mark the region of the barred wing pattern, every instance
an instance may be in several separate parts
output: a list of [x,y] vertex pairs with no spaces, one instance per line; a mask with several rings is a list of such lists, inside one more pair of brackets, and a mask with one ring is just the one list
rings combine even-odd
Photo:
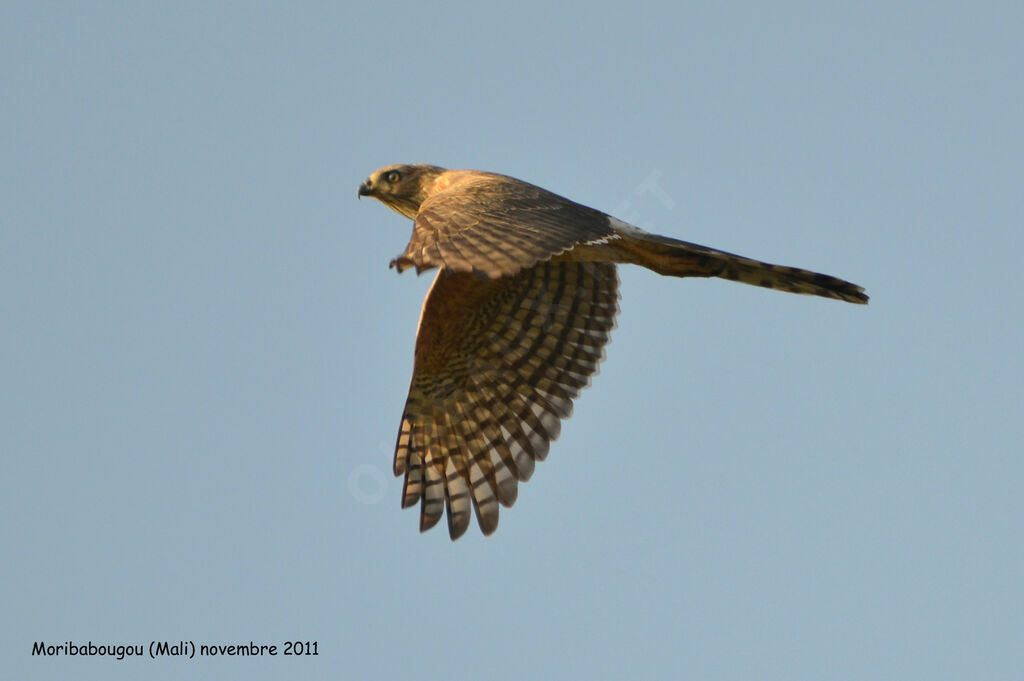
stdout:
[[401,271],[412,266],[419,272],[432,267],[445,267],[451,271],[479,273],[491,278],[511,275],[587,242],[598,241],[613,235],[607,216],[599,211],[570,201],[539,187],[503,176],[487,173],[475,173],[424,201],[416,215],[412,237],[405,251],[391,263]]
[[561,420],[572,414],[572,401],[597,371],[618,311],[618,279],[614,263],[545,261],[514,276],[487,280],[471,273],[439,272],[424,303],[416,344],[414,373],[396,444],[394,475],[404,477],[402,507],[420,504],[420,531],[434,527],[446,509],[450,536],[455,540],[468,529],[472,506],[483,534],[491,534],[497,527],[499,505],[512,506],[517,496],[517,482],[529,480],[536,461],[545,459],[550,442],[558,438]]

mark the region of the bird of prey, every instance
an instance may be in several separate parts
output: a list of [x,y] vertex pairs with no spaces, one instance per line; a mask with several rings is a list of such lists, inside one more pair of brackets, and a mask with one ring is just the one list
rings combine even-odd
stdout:
[[757,286],[863,304],[869,300],[862,287],[838,278],[798,268],[774,265],[648,232],[524,181],[493,173],[416,164],[388,166],[375,171],[359,186],[358,196],[371,196],[414,222],[411,240],[403,253],[390,262],[397,271],[439,269],[423,305],[416,337],[413,375],[398,434],[394,462],[394,475],[404,477],[402,507],[420,504],[420,531],[433,527],[446,512],[452,541],[468,530],[472,508],[483,533],[489,536],[497,528],[499,505],[510,507],[516,499],[518,482],[530,479],[536,461],[546,458],[550,442],[558,438],[561,420],[570,417],[574,400],[596,372],[618,312],[617,264],[637,264],[663,275],[682,277],[718,277]]

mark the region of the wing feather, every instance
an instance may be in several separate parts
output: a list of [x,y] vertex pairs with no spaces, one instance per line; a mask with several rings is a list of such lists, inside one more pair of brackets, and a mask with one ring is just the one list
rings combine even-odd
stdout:
[[434,193],[423,201],[416,216],[412,236],[406,250],[394,261],[400,271],[413,265],[419,271],[433,267],[442,267],[452,272],[477,272],[492,278],[512,275],[581,244],[614,235],[607,215],[531,184],[506,176],[481,172],[470,172],[446,189]]
[[519,482],[528,480],[560,432],[562,420],[572,414],[572,402],[597,371],[614,324],[618,300],[618,282],[613,263],[555,261],[542,263],[505,278],[485,279],[466,273],[440,271],[424,305],[417,341],[414,372],[396,443],[395,474],[404,475],[403,506],[421,504],[421,531],[434,526],[446,509],[450,536],[454,539],[466,532],[472,506],[484,535],[497,528],[499,506],[511,506],[516,500]]

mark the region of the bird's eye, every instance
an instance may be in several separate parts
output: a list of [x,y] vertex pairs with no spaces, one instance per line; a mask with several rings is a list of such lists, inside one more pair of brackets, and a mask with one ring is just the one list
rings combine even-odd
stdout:
[[401,179],[401,175],[398,171],[392,170],[385,175],[385,179],[390,183],[397,183]]

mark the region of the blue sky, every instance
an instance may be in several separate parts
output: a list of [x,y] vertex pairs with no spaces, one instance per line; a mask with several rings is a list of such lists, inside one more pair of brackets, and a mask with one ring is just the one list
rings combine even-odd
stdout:
[[[398,3],[4,3],[0,9],[0,317],[0,481],[5,570],[0,638],[2,676],[19,679],[388,678],[1010,679],[1024,666],[1024,456],[1022,265],[1024,74],[1020,3],[962,3],[432,4]],[[654,231],[770,261],[828,272],[864,285],[873,299],[867,308],[713,281],[666,279],[642,270],[622,270],[622,311],[602,371],[492,538],[472,530],[454,545],[441,528],[420,536],[415,511],[401,511],[390,455],[409,380],[417,315],[431,277],[397,276],[386,265],[406,244],[412,224],[373,201],[356,201],[356,186],[377,166],[407,161],[498,171],[525,179]],[[33,641],[120,644],[183,640],[205,643],[318,641],[316,658],[132,659],[31,657]]]

